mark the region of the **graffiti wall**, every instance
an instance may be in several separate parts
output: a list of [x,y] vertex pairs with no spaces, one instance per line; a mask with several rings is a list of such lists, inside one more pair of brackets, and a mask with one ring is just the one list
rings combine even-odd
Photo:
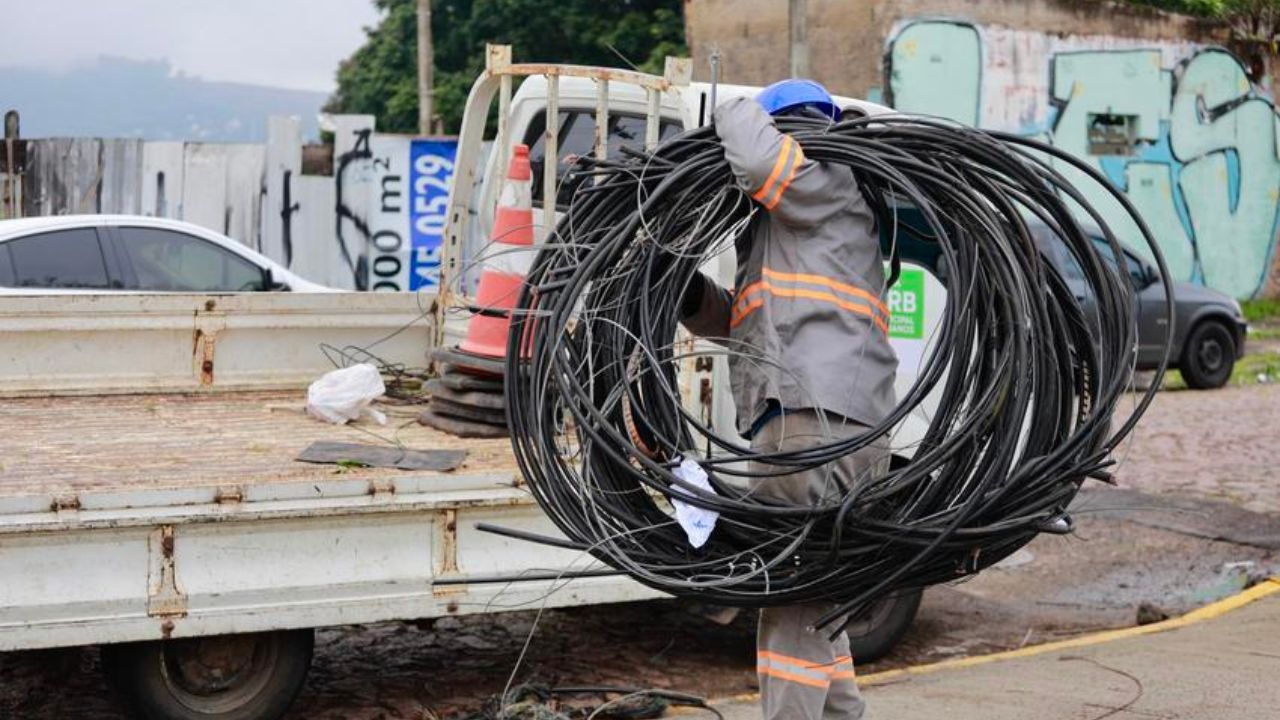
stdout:
[[[947,20],[922,20],[899,23],[889,37],[885,61],[886,100],[899,109],[943,116],[970,124],[1040,137],[1080,158],[1105,175],[1143,214],[1176,278],[1201,283],[1244,299],[1261,291],[1276,245],[1280,189],[1279,123],[1273,102],[1249,82],[1241,62],[1226,50],[1177,41],[1159,42],[1101,36],[1062,36]],[[1117,202],[1096,185],[1081,181],[1081,186],[1125,242],[1140,252],[1143,248],[1137,227],[1125,220]],[[1058,169],[1073,179],[1084,174],[1060,161]]]
[[332,175],[303,174],[301,124],[295,117],[270,117],[266,144],[210,143],[73,138],[22,140],[22,165],[4,176],[17,176],[21,213],[0,209],[0,219],[11,213],[29,216],[80,213],[140,214],[184,220],[226,235],[262,253],[308,279],[336,288],[386,291],[432,289],[439,283],[440,251],[456,141],[448,138],[424,139],[375,133],[372,115],[334,116],[334,150]]

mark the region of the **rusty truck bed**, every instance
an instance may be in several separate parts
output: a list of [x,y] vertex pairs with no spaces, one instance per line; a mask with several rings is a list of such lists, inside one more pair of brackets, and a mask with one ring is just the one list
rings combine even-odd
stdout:
[[293,458],[312,442],[322,440],[389,444],[396,441],[411,449],[465,448],[469,455],[459,472],[513,472],[515,468],[508,440],[464,440],[421,426],[414,421],[419,408],[401,405],[378,405],[389,417],[385,427],[364,419],[356,425],[334,426],[304,414],[304,391],[273,391],[20,398],[0,400],[0,496],[122,489],[162,488],[317,480],[404,474],[396,469],[343,468],[299,462]]

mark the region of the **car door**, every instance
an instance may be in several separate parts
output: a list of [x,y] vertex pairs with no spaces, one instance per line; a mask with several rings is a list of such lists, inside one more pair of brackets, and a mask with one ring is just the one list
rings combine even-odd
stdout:
[[116,230],[117,243],[130,271],[129,289],[156,292],[225,292],[268,290],[265,270],[235,253],[194,235],[164,228],[133,226],[118,226]]
[[[1158,274],[1148,263],[1140,259],[1135,255],[1126,251],[1130,272],[1130,276],[1138,296],[1138,364],[1140,368],[1150,368],[1159,364],[1168,334],[1173,327],[1166,305],[1166,283],[1161,280],[1150,280]],[[1180,348],[1174,346],[1169,348],[1174,360]]]
[[1135,295],[1135,308],[1137,328],[1137,364],[1140,370],[1158,365],[1170,326],[1165,305],[1164,282],[1150,280],[1154,275],[1149,264],[1127,249],[1122,249],[1126,268],[1120,268],[1110,245],[1100,238],[1094,238],[1100,252],[1117,271],[1125,272]]
[[1043,254],[1060,273],[1065,283],[1076,300],[1080,303],[1084,316],[1091,325],[1097,323],[1097,303],[1084,276],[1083,271],[1078,261],[1064,242],[1045,226],[1035,226],[1032,231],[1035,236]]
[[93,227],[78,227],[42,232],[13,239],[0,244],[0,283],[10,287],[45,289],[111,290],[123,288],[124,284],[118,261]]

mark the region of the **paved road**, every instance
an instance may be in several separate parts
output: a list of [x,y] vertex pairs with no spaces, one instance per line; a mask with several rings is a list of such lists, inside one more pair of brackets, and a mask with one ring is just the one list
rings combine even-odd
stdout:
[[1280,424],[1280,384],[1225,387],[1214,391],[1177,391],[1160,393],[1135,430],[1132,441],[1122,446],[1115,455],[1120,464],[1114,473],[1121,487],[1152,493],[1165,493],[1222,500],[1255,512],[1280,513],[1280,482],[1274,482],[1274,470],[1280,463],[1280,445],[1275,430]]
[[[868,720],[1025,720],[1032,717],[1048,720],[1131,720],[1157,718],[1185,720],[1261,720],[1280,716],[1280,595],[1276,593],[1212,619],[1169,631],[961,668],[905,677],[867,688]],[[727,720],[746,720],[760,717],[754,702],[740,701],[717,706]]]

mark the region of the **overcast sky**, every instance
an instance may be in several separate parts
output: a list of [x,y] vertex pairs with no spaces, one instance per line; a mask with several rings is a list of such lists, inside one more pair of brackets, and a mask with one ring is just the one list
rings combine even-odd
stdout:
[[141,60],[169,59],[175,70],[207,79],[325,91],[333,90],[336,65],[363,42],[362,27],[375,24],[379,16],[370,0],[0,0],[3,12],[4,40],[0,42],[0,67],[17,65],[63,69],[105,54]]

